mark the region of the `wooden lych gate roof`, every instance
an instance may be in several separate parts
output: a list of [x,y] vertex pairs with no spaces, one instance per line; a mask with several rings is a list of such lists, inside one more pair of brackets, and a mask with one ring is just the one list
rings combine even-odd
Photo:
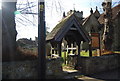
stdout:
[[82,22],[75,14],[74,12],[70,14],[66,17],[61,20],[49,34],[47,35],[46,40],[48,41],[52,41],[50,40],[54,41],[58,41],[58,42],[62,40],[62,37],[63,39],[65,35],[66,35],[73,25],[75,26],[79,34],[79,36],[83,37],[82,38],[82,41],[89,42],[90,40],[89,34],[87,32],[82,26],[81,24]]

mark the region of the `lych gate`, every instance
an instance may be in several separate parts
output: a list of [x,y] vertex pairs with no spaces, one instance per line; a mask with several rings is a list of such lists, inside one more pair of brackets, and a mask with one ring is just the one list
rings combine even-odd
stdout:
[[[80,53],[80,49],[81,49],[80,47],[81,41],[85,42],[89,42],[90,40],[90,38],[88,34],[82,27],[79,21],[82,21],[73,13],[70,14],[70,15],[61,20],[61,22],[57,24],[55,28],[51,31],[52,32],[48,34],[46,40],[51,43],[53,49],[54,48],[56,50],[57,54],[59,54],[60,57],[61,55],[61,51],[63,48],[61,47],[62,45],[63,40],[66,40],[67,41],[67,45],[69,48],[72,44],[72,46],[76,46],[77,47],[76,51],[77,49],[77,53],[76,54],[79,59]],[[79,60],[78,58],[77,61]]]

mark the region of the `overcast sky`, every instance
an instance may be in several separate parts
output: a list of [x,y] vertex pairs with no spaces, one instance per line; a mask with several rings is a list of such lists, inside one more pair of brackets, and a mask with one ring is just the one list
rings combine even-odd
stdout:
[[[49,27],[48,31],[50,32],[55,26],[62,18],[62,15],[65,10],[66,14],[69,10],[73,10],[74,9],[78,11],[83,11],[83,16],[86,17],[90,15],[90,7],[91,9],[92,7],[94,12],[96,8],[97,5],[98,7],[98,11],[99,9],[100,13],[104,12],[102,11],[102,7],[101,5],[103,0],[45,0],[45,14],[46,26]],[[27,39],[32,38],[34,41],[35,36],[37,36],[38,32],[37,25],[26,24],[26,26],[21,24],[18,22],[16,22],[17,26],[16,24],[17,27],[16,28],[18,32],[17,39],[22,38],[29,38]],[[29,16],[28,15],[25,16],[28,16],[28,17],[27,18],[36,24],[37,24],[37,16],[34,16],[34,17],[30,15]],[[112,0],[115,2],[119,2],[119,0]],[[20,17],[22,18],[19,14],[15,16]],[[35,1],[36,1],[36,5],[37,4],[37,0],[32,0]],[[25,24],[25,22],[21,22],[24,24]],[[21,1],[23,0],[19,0],[17,1]],[[32,10],[36,10],[38,9],[34,9]]]

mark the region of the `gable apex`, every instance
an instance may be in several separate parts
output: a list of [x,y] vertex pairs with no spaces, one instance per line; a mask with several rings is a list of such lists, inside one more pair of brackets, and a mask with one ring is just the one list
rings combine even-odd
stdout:
[[97,7],[96,5],[96,9],[94,13],[94,14],[97,19],[100,17],[100,14],[97,8]]
[[89,40],[89,36],[86,36],[89,34],[85,34],[88,32],[85,32],[84,28],[83,30],[79,22],[76,17],[74,13],[68,17],[57,24],[54,29],[50,32],[46,39],[47,40],[61,41],[64,36],[66,35],[69,30],[71,30],[73,24],[74,25],[75,25],[76,28],[79,33],[80,34],[81,34],[84,40],[88,42]]

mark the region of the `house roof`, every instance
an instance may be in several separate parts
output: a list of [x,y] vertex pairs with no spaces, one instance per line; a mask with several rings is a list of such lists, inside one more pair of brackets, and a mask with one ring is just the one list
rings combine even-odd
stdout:
[[[118,4],[118,5],[112,8],[112,19],[115,19],[117,15],[120,11],[120,4]],[[100,23],[101,24],[105,23],[104,22],[104,13],[102,13],[98,20]]]
[[[97,18],[98,16],[96,18],[95,13],[94,13],[92,14],[91,14],[84,20],[82,24],[83,26],[87,31],[88,32],[89,32],[88,27],[90,27],[90,29],[93,28],[94,28],[94,29],[97,33],[99,30],[100,24]],[[87,25],[89,26],[86,26]]]
[[89,16],[85,18],[82,24],[82,25],[86,24],[88,20],[89,20],[92,15],[91,13]]
[[100,14],[96,6],[96,9],[94,13],[95,17],[98,18],[100,17]]
[[120,15],[120,9],[119,11],[115,17],[112,18],[115,19]]
[[57,33],[58,33],[61,28],[62,30],[62,28],[65,23],[70,17],[72,14],[70,14],[70,15],[64,18],[55,26],[51,32],[47,35],[46,40],[50,40],[54,38]]
[[58,38],[59,40],[60,36],[64,36],[65,34],[65,32],[69,31],[71,25],[69,24],[76,24],[77,26],[77,28],[80,34],[81,34],[85,41],[88,41],[86,42],[90,41],[90,38],[87,32],[87,31],[84,30],[84,28],[82,28],[81,23],[80,25],[81,21],[75,14],[75,12],[73,12],[66,17],[61,20],[53,29],[47,36],[46,39],[48,42],[50,40],[59,41]]
[[83,25],[87,22],[89,22],[87,21],[91,18],[90,17],[94,15],[96,18],[96,20],[99,16],[100,18],[100,14],[97,8],[96,7],[96,11],[88,16],[88,17],[85,18],[82,24]]

